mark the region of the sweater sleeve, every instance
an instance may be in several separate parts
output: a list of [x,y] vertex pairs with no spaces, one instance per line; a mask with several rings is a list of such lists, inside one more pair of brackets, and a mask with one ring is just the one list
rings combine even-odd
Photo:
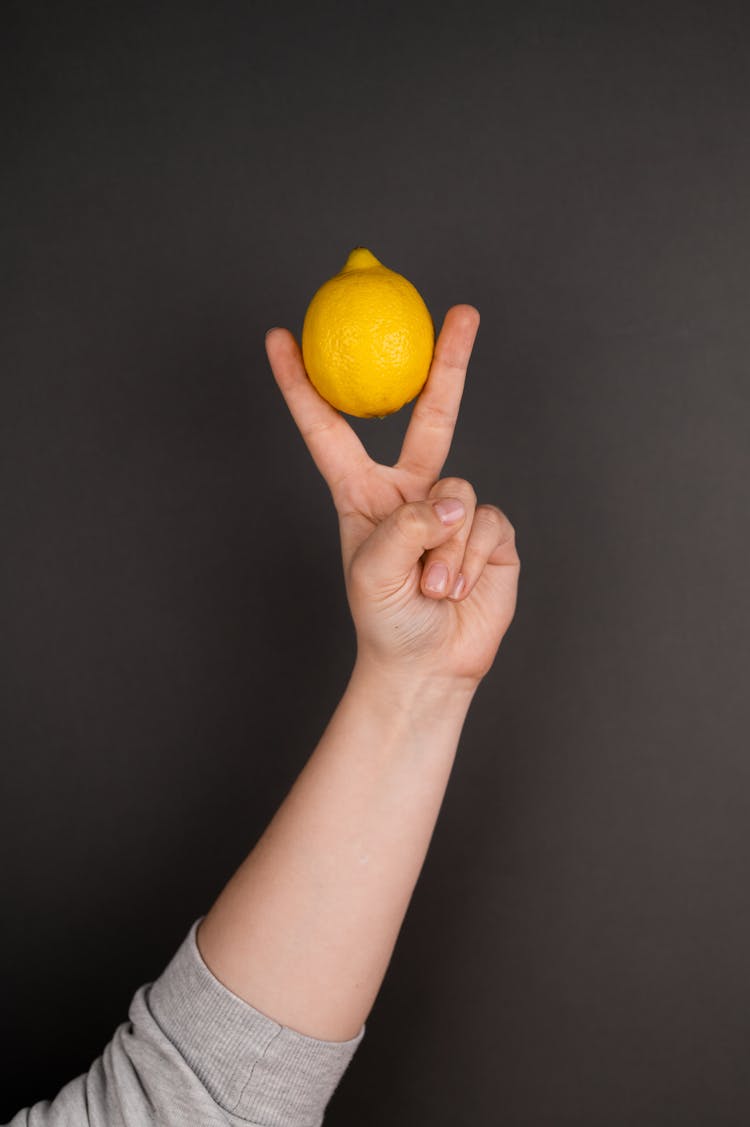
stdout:
[[131,1002],[128,1023],[123,1023],[88,1072],[70,1082],[51,1103],[46,1101],[19,1112],[7,1127],[183,1127],[187,1124],[213,1127],[320,1127],[328,1102],[363,1037],[366,1028],[348,1042],[323,1042],[280,1025],[239,998],[218,981],[203,961],[196,943],[197,920],[159,979],[138,989]]

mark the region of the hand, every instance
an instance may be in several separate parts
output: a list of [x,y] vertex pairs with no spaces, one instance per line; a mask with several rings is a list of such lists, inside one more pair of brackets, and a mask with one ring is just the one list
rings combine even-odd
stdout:
[[[329,486],[338,515],[346,590],[357,636],[358,660],[406,679],[439,677],[476,686],[489,669],[514,614],[520,566],[513,526],[495,505],[479,504],[472,486],[462,478],[439,478],[450,449],[469,360],[479,324],[478,310],[466,304],[449,309],[437,341],[429,376],[415,404],[397,463],[390,467],[373,462],[345,417],[320,396],[307,377],[299,347],[289,329],[273,328],[266,336],[267,354],[274,376],[318,469]],[[465,515],[454,524],[443,524],[433,503],[443,498],[462,501]],[[448,573],[444,587],[434,590],[429,586],[433,564],[442,564]],[[461,591],[453,591],[459,575],[466,580]]]

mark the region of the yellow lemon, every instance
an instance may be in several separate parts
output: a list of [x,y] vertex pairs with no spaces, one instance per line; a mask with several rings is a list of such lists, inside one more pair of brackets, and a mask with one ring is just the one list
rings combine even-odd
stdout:
[[419,292],[406,278],[384,266],[369,250],[358,246],[350,254],[342,270],[323,284],[314,295],[306,311],[302,333],[302,354],[308,376],[320,394],[338,410],[357,417],[383,417],[396,411],[418,395],[426,380],[433,355],[435,337],[432,318]]

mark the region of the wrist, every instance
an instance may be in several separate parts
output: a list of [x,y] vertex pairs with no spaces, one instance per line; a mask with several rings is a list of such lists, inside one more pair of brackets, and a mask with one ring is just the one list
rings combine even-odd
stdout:
[[365,696],[377,705],[394,711],[433,717],[440,722],[450,714],[466,715],[480,681],[473,679],[443,675],[417,670],[406,671],[393,665],[386,665],[358,652],[349,683],[354,692]]

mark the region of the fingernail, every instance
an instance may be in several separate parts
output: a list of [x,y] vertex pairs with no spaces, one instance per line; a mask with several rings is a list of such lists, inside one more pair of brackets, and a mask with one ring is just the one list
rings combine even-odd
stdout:
[[426,589],[432,592],[442,594],[445,590],[448,580],[448,570],[445,564],[435,562],[428,568],[425,584]]
[[266,339],[268,335],[275,330],[279,326],[273,326],[267,330],[265,334]]
[[465,578],[461,572],[458,577],[451,593],[451,598],[458,598],[464,589],[465,585]]
[[440,520],[445,524],[455,523],[463,517],[465,511],[462,502],[456,499],[444,499],[438,501],[434,504],[434,508]]

